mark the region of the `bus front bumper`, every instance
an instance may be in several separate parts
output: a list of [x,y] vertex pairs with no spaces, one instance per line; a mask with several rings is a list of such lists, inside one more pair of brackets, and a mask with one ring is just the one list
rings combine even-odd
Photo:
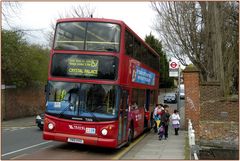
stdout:
[[47,140],[51,140],[65,142],[75,143],[89,145],[104,147],[112,148],[116,148],[117,146],[117,141],[116,139],[102,138],[95,136],[82,136],[67,134],[56,133],[48,132],[44,131],[43,134],[43,139]]

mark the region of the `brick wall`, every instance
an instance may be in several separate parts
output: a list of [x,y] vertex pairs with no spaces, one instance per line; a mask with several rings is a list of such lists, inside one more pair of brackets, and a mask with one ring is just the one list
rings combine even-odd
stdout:
[[[239,102],[238,97],[232,98],[222,98],[220,91],[220,85],[218,82],[204,83],[200,83],[198,70],[186,68],[183,75],[184,76],[185,92],[185,116],[186,120],[191,119],[193,124],[193,127],[196,132],[196,141],[201,145],[210,146],[214,146],[228,148],[238,148],[239,144]],[[187,128],[187,120],[185,125]]]
[[201,145],[215,147],[227,148],[238,149],[239,145],[239,124],[238,122],[230,121],[232,122],[222,121],[200,121],[199,140],[198,139],[199,145]]
[[32,116],[37,114],[43,112],[45,107],[45,97],[44,88],[42,87],[31,87],[33,88],[21,89],[5,89],[1,91],[2,95],[1,102],[2,110],[2,115],[1,119],[3,120],[7,120],[17,118],[28,116]]
[[[195,133],[197,134],[199,133],[199,129],[200,111],[200,102],[199,104],[200,98],[199,79],[199,77],[198,70],[191,68],[192,69],[186,68],[183,73],[185,90],[185,129],[187,129],[188,120],[191,119]],[[198,136],[200,135],[195,135]]]
[[200,123],[200,133],[199,135],[201,144],[211,146],[218,146],[231,147],[238,148],[239,132],[239,103],[238,99],[234,98],[223,98],[220,93],[220,84],[216,82],[209,83],[200,83],[200,100],[201,104]]
[[200,116],[201,120],[208,121],[233,121],[238,122],[239,118],[239,112],[238,103],[239,105],[238,99],[225,98],[221,97],[220,92],[220,87],[219,83],[213,82],[211,83],[204,83],[200,84],[200,91],[201,95],[200,99],[201,105],[201,114]]

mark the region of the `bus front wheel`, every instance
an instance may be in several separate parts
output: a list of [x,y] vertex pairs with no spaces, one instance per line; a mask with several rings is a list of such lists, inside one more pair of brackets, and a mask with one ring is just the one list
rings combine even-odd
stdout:
[[131,124],[128,131],[128,140],[126,145],[129,146],[133,140],[134,134],[134,129],[133,124]]

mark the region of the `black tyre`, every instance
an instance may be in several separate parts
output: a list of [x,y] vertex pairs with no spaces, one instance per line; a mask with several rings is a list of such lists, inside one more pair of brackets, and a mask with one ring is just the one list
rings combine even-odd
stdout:
[[43,125],[39,124],[38,125],[39,129],[42,130],[43,130]]
[[128,131],[128,140],[126,146],[129,146],[133,140],[134,136],[134,130],[133,123],[131,123],[131,124]]

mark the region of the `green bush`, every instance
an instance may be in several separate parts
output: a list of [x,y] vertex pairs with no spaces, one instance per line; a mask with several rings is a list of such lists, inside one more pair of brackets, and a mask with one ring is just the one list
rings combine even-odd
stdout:
[[49,55],[49,50],[38,45],[34,45],[28,44],[24,38],[24,34],[21,32],[3,30],[1,31],[2,39],[1,43],[2,49],[2,53],[1,57],[2,61],[2,83],[9,85],[15,85],[19,88],[29,86],[35,83],[42,83],[46,82],[47,78],[48,65]]

